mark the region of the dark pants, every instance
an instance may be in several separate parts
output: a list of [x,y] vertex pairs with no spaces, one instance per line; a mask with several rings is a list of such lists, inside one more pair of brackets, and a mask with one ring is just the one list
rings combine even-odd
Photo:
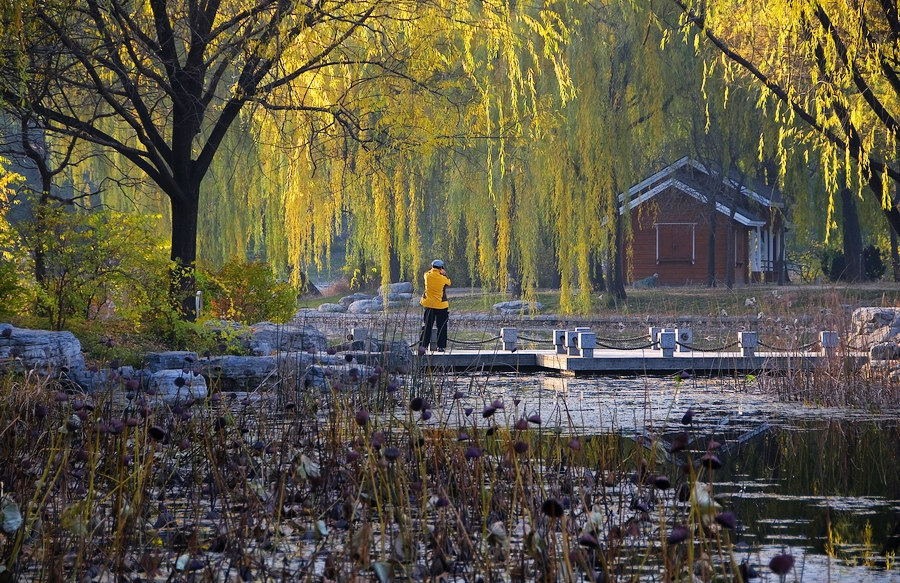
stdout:
[[447,338],[448,330],[449,308],[438,309],[432,308],[424,308],[423,325],[420,337],[420,345],[427,349],[431,341],[432,327],[437,325],[437,347],[440,349],[446,349],[448,340]]

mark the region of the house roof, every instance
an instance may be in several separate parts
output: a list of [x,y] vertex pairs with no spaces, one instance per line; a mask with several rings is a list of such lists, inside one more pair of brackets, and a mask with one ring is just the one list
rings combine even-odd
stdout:
[[767,208],[779,208],[783,206],[777,199],[780,194],[775,188],[767,187],[772,193],[769,197],[745,186],[733,178],[708,169],[701,163],[684,156],[679,160],[631,187],[627,192],[619,194],[620,214],[625,212],[624,203],[627,194],[630,210],[672,187],[673,188],[705,204],[708,200],[706,193],[711,185],[708,179],[713,179],[716,185],[725,185],[723,191],[716,194],[716,210],[729,217],[734,209],[734,220],[747,227],[761,227],[767,224],[766,218],[756,209]]

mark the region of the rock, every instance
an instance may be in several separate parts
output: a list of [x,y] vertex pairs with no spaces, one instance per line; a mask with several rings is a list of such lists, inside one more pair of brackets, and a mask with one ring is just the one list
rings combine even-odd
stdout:
[[338,303],[343,306],[348,308],[353,303],[357,301],[366,300],[372,300],[374,296],[358,292],[341,298]]
[[347,311],[347,307],[340,304],[330,303],[324,303],[318,306],[317,311],[323,313],[342,313]]
[[851,316],[849,344],[860,349],[865,349],[889,342],[897,343],[900,339],[900,308],[865,307],[854,310]]
[[227,356],[215,357],[202,361],[202,373],[207,377],[209,386],[215,391],[253,391],[271,387],[287,378],[301,376],[314,360],[314,356],[304,352],[293,352],[276,355],[264,356]]
[[157,399],[170,403],[191,399],[205,399],[208,394],[207,382],[202,375],[191,372],[185,373],[182,369],[174,370],[158,370],[152,374],[149,379],[148,393]]
[[539,302],[531,302],[520,300],[514,300],[510,301],[500,302],[492,305],[492,310],[504,315],[512,315],[538,312],[544,309],[544,306]]
[[397,293],[391,292],[387,297],[388,302],[392,304],[396,302],[406,304],[412,299],[413,295],[412,293],[404,293],[406,292]]
[[255,354],[262,355],[272,354],[276,352],[291,352],[305,350],[312,350],[316,351],[325,350],[327,346],[327,340],[324,333],[311,326],[292,324],[276,324],[269,322],[261,322],[251,326],[250,350]]
[[348,308],[348,313],[361,314],[366,314],[383,311],[384,306],[380,297],[376,299],[359,300],[350,304]]
[[111,388],[117,388],[127,392],[128,381],[137,378],[140,388],[146,388],[152,372],[145,369],[135,369],[130,366],[122,366],[114,370],[108,368],[89,370],[87,368],[70,372],[67,376],[82,389],[91,392],[102,391]]
[[870,351],[870,356],[871,360],[900,360],[900,345],[896,342],[885,342],[873,346]]
[[198,353],[190,351],[167,351],[163,352],[148,353],[145,358],[145,368],[151,372],[155,372],[170,369],[192,369],[194,365],[198,360]]
[[413,294],[413,284],[410,282],[400,282],[396,283],[385,284],[378,288],[378,295],[385,295],[386,292],[389,297],[392,294]]
[[67,331],[50,331],[16,328],[9,324],[0,324],[0,371],[9,369],[15,372],[22,372],[26,370],[38,370],[42,372],[67,369],[72,373],[83,370],[85,365],[80,343],[72,333]]
[[656,273],[648,277],[635,281],[632,285],[632,287],[638,289],[645,288],[651,288],[656,287],[658,278],[658,274]]

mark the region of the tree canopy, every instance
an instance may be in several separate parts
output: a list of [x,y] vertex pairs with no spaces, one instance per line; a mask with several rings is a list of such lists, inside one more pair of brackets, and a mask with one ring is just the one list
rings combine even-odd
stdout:
[[[865,109],[865,98],[815,102],[815,84],[802,100],[798,89],[785,90],[791,106],[779,105],[775,85],[747,90],[743,78],[698,45],[671,42],[680,17],[696,24],[717,23],[693,34],[708,34],[728,48],[761,36],[783,56],[765,60],[784,79],[803,87],[800,60],[783,47],[785,39],[763,35],[736,6],[729,9],[742,24],[728,29],[724,5],[701,15],[688,4],[637,5],[612,1],[593,3],[562,1],[536,5],[500,1],[444,2],[385,1],[300,3],[295,0],[147,0],[142,2],[79,0],[75,2],[25,2],[6,5],[4,36],[9,56],[0,67],[0,94],[5,108],[48,139],[47,155],[58,163],[76,151],[67,179],[74,184],[104,184],[103,204],[165,217],[171,232],[171,259],[180,267],[174,291],[184,300],[194,298],[190,272],[198,259],[221,266],[236,258],[262,259],[299,285],[306,270],[323,266],[339,239],[356,280],[417,278],[418,270],[438,255],[451,264],[455,282],[533,295],[541,282],[562,288],[564,311],[587,311],[600,287],[621,298],[628,275],[629,214],[619,214],[619,196],[642,177],[687,154],[751,176],[763,170],[799,184],[813,172],[836,184],[838,167],[847,167],[852,135],[859,137],[857,178],[875,185],[893,139]],[[815,132],[799,132],[800,108],[794,101],[814,112]],[[819,147],[807,157],[788,154],[803,138]],[[842,79],[834,67],[826,66],[828,78]],[[809,213],[821,213],[821,205],[809,203]],[[812,172],[808,160],[823,161]]]
[[[843,186],[852,185],[853,175],[858,178],[857,188],[866,186],[880,201],[883,211],[895,231],[900,229],[898,198],[889,186],[900,181],[900,168],[897,164],[897,117],[900,112],[900,23],[896,3],[879,0],[865,0],[850,2],[803,0],[720,2],[697,2],[693,0],[674,0],[657,6],[657,14],[671,27],[686,25],[684,34],[697,40],[702,36],[717,49],[724,78],[736,82],[753,82],[765,91],[760,103],[783,128],[778,145],[797,131],[822,154],[823,173],[832,192]],[[670,19],[666,5],[677,7],[678,21]],[[782,161],[788,148],[782,147]]]
[[[284,259],[295,274],[343,226],[348,196],[359,196],[373,211],[381,262],[418,233],[393,234],[387,223],[415,216],[424,203],[415,197],[415,160],[401,153],[416,146],[416,159],[427,161],[442,148],[515,133],[523,120],[538,120],[539,103],[534,86],[538,60],[548,65],[565,100],[567,72],[557,54],[566,32],[551,10],[518,11],[503,3],[433,3],[369,0],[364,2],[267,0],[242,1],[154,0],[139,2],[82,0],[77,2],[25,2],[7,6],[5,35],[12,49],[3,66],[0,94],[7,108],[50,135],[75,137],[104,153],[102,173],[120,180],[128,194],[162,192],[170,207],[172,260],[189,275],[196,257],[202,191],[206,197],[204,216],[227,206],[238,212],[244,202],[262,206],[263,227],[254,234],[273,232],[290,241]],[[202,186],[226,146],[232,161],[259,173],[217,165],[219,190]],[[404,202],[391,194],[397,177],[405,177]],[[486,155],[504,159],[502,140],[487,147]],[[178,293],[187,297],[192,280],[177,277]],[[268,196],[249,200],[247,187]],[[481,232],[480,241],[493,240],[495,233]]]

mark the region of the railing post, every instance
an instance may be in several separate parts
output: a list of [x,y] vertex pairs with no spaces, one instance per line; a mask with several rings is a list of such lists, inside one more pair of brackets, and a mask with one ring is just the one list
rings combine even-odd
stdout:
[[651,349],[659,349],[658,341],[659,342],[658,336],[663,329],[662,327],[657,327],[651,326],[648,330],[651,345]]
[[581,352],[581,356],[585,358],[593,358],[596,345],[596,335],[592,332],[579,332],[577,341]]
[[838,344],[838,335],[837,331],[821,331],[820,334],[821,355],[830,357],[836,355]]
[[517,329],[504,327],[500,331],[501,341],[503,350],[515,351],[517,342]]
[[368,328],[350,328],[347,336],[347,340],[351,342],[358,341],[362,342],[366,342],[368,338]]
[[676,336],[674,331],[670,330],[666,330],[659,333],[659,347],[662,352],[663,357],[673,357],[676,345]]
[[577,343],[578,339],[578,332],[574,331],[570,331],[566,330],[566,342],[567,352],[569,356],[579,356],[579,351]]
[[553,331],[554,346],[556,350],[556,354],[566,354],[566,330],[561,330],[557,329]]
[[681,352],[688,352],[692,351],[691,347],[693,344],[692,328],[676,328],[675,331],[676,337],[679,344],[678,349]]
[[744,357],[753,357],[758,346],[758,337],[757,332],[753,331],[754,332],[739,332],[738,335],[739,346]]

